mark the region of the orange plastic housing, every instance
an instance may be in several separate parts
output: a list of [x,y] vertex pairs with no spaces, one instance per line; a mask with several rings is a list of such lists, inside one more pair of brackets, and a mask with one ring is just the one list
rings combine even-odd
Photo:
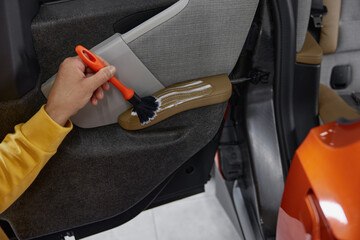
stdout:
[[287,178],[278,218],[277,233],[277,239],[281,240],[302,239],[360,239],[360,121],[350,124],[342,124],[334,122],[312,129],[305,140],[296,152]]

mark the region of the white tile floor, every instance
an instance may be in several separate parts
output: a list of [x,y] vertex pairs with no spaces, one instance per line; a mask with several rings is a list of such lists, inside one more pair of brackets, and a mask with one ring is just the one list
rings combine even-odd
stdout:
[[206,191],[197,195],[154,208],[143,212],[133,219],[125,224],[121,226],[108,231],[85,238],[82,240],[115,240],[119,239],[124,240],[205,240],[236,240],[240,238],[233,225],[215,196],[215,184],[211,180],[205,187]]

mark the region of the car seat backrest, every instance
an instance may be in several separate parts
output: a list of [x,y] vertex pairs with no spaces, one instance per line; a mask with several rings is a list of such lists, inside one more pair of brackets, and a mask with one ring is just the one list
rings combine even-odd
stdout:
[[299,52],[302,48],[303,47],[307,31],[309,19],[310,17],[311,4],[311,0],[298,0],[297,13],[297,22],[296,41],[296,52]]
[[[333,53],[335,52],[337,47],[338,41],[339,24],[341,5],[341,0],[323,0],[323,4],[327,7],[328,11],[328,13],[327,14],[323,16],[323,26],[321,29],[320,38],[320,42],[319,42],[324,54],[328,54]],[[348,1],[352,1],[350,0],[345,0]]]
[[[341,4],[341,9],[339,25],[339,40],[336,52],[342,52],[349,51],[360,50],[360,0],[343,0]],[[336,2],[338,1],[332,0],[327,0],[330,2]]]

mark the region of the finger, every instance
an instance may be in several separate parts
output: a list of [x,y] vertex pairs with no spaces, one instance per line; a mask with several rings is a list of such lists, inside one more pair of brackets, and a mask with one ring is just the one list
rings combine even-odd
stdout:
[[83,60],[78,56],[74,56],[76,57],[71,57],[71,59],[82,72],[85,72],[87,66]]
[[104,59],[98,55],[94,54],[107,66],[110,66],[110,64]]
[[59,68],[59,71],[62,71],[63,68],[68,69],[65,71],[73,71],[74,69],[74,73],[78,75],[78,76],[85,77],[84,71],[85,71],[86,66],[84,62],[78,56],[76,57],[69,57],[65,59],[64,59]]
[[98,101],[94,95],[90,98],[92,99],[90,100],[92,105],[95,106],[97,106],[98,102]]
[[104,91],[109,91],[110,89],[110,87],[109,82],[105,82],[102,86],[102,87]]
[[92,76],[96,74],[94,73],[86,73],[86,75],[85,75],[87,78]]
[[86,79],[87,81],[88,87],[89,85],[90,90],[94,91],[99,87],[106,82],[113,76],[116,71],[115,67],[113,66],[107,66],[109,67],[105,67],[98,71],[97,73],[90,77]]
[[85,73],[94,73],[96,72],[91,69],[92,68],[87,67],[86,66]]
[[94,94],[97,99],[97,100],[101,100],[105,97],[104,96],[103,90],[100,86],[95,92]]

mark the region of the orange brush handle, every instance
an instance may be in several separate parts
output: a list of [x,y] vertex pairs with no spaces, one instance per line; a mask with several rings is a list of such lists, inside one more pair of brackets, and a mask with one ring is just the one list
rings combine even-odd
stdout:
[[[90,51],[84,47],[80,45],[78,45],[75,49],[75,50],[79,56],[93,71],[97,72],[101,69],[107,66],[94,54]],[[109,80],[123,95],[126,100],[127,100],[131,99],[134,95],[134,91],[131,89],[124,86],[117,78],[113,76]]]

